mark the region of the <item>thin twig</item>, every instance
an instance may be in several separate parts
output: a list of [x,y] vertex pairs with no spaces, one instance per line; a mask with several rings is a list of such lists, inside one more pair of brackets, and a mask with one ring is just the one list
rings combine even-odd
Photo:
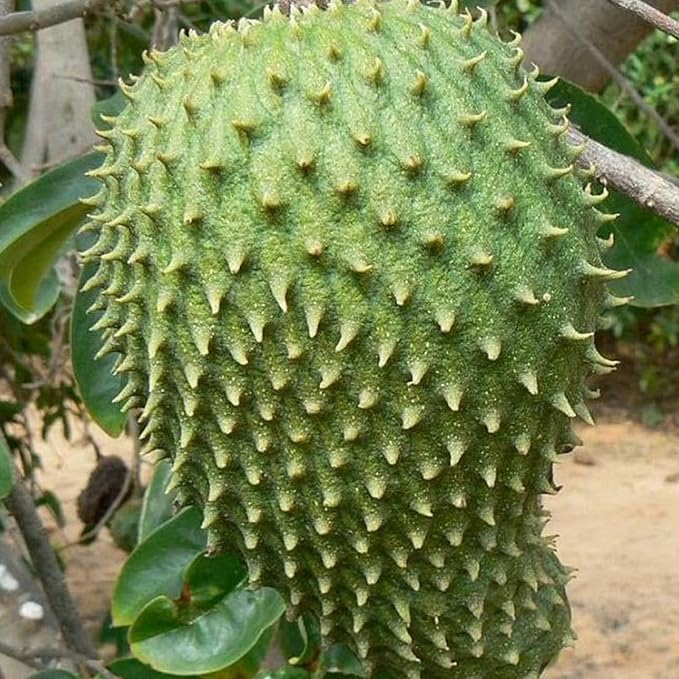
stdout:
[[53,77],[56,79],[62,79],[77,82],[91,84],[97,86],[110,86],[115,87],[119,84],[117,79],[103,79],[85,78],[76,76],[66,75],[54,75]]
[[571,128],[568,133],[569,139],[576,147],[586,143],[585,149],[577,163],[586,168],[594,168],[595,175],[600,182],[613,188],[628,196],[650,210],[664,217],[679,226],[679,188],[660,174],[644,166],[636,160],[612,150],[589,138],[576,129]]
[[75,652],[96,660],[97,653],[83,626],[82,622],[66,584],[63,574],[35,507],[34,503],[19,474],[15,471],[15,479],[11,490],[5,501],[6,506],[15,519],[24,540],[33,565],[41,582],[51,608],[58,621],[65,644]]
[[65,2],[41,10],[14,12],[0,19],[0,36],[16,34],[26,31],[35,31],[72,20],[85,15],[107,4],[109,0],[65,0]]
[[22,650],[13,648],[0,640],[0,654],[10,657],[38,671],[49,669],[44,663],[38,662],[37,659],[26,656]]
[[[19,161],[3,141],[0,141],[0,161],[7,168],[20,184],[24,184],[28,181],[28,177],[24,172]],[[0,113],[0,117],[4,117],[4,113]],[[3,128],[5,124],[0,124]]]
[[117,675],[112,673],[99,661],[88,657],[80,653],[64,648],[54,648],[18,649],[0,641],[0,653],[19,661],[37,670],[43,670],[50,669],[47,661],[59,659],[66,659],[71,660],[78,664],[83,665],[107,679],[118,679]]
[[[20,185],[26,182],[28,178],[20,163],[5,142],[5,123],[8,111],[13,107],[13,94],[11,89],[10,66],[10,56],[11,38],[5,37],[0,37],[0,161],[15,178]],[[0,0],[0,20],[12,12],[15,6],[14,0]]]
[[576,28],[553,0],[547,0],[548,5],[553,13],[559,18],[572,36],[586,46],[592,55],[609,74],[614,81],[627,93],[644,113],[655,122],[658,127],[675,148],[679,152],[679,136],[667,122],[656,110],[647,103],[630,82],[607,58],[602,52]]
[[657,9],[640,0],[608,0],[610,3],[634,13],[648,23],[662,31],[679,39],[679,23],[671,17]]

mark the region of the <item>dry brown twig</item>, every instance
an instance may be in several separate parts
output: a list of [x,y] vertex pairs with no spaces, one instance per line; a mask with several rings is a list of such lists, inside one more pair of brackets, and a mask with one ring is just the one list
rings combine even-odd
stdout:
[[666,14],[640,0],[608,0],[610,3],[627,10],[635,14],[651,25],[666,33],[679,39],[679,22]]
[[594,168],[595,175],[600,182],[630,197],[641,205],[664,217],[679,226],[679,187],[657,172],[645,167],[635,160],[610,149],[587,137],[576,129],[571,128],[568,133],[569,140],[576,146],[585,145],[584,151],[577,162],[586,169]]

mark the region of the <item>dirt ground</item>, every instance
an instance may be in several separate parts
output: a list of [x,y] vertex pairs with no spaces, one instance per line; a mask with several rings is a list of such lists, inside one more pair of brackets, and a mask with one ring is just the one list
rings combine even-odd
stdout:
[[[550,533],[558,534],[561,560],[579,570],[569,589],[578,639],[575,648],[565,650],[556,665],[545,675],[550,679],[679,679],[679,433],[649,429],[638,424],[605,415],[597,426],[579,431],[586,444],[557,465],[556,480],[564,489],[547,503],[553,514]],[[95,630],[105,613],[114,579],[124,557],[105,532],[97,544],[89,547],[71,546],[64,551],[68,579],[89,628]],[[75,542],[80,527],[75,519],[75,500],[91,469],[94,458],[91,448],[68,446],[56,434],[43,446],[44,484],[55,490],[65,505],[68,522],[62,540]],[[104,452],[129,456],[126,443],[101,437]]]

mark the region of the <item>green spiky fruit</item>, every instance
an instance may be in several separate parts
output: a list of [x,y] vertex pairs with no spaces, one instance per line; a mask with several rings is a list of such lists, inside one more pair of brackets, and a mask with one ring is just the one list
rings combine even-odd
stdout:
[[99,238],[83,257],[100,265],[86,287],[100,289],[97,327],[105,337],[103,352],[121,352],[117,368],[128,380],[118,399],[127,409],[141,407],[148,447],[174,459],[174,480],[186,500],[202,507],[213,548],[242,551],[252,582],[274,586],[288,598],[291,614],[304,609],[317,614],[324,641],[348,643],[368,670],[383,668],[400,678],[510,679],[536,677],[570,637],[570,616],[563,586],[569,577],[541,532],[546,519],[538,497],[555,491],[551,471],[556,453],[573,447],[572,417],[588,420],[586,376],[611,369],[591,339],[601,310],[618,302],[605,292],[605,281],[620,275],[603,267],[595,231],[608,217],[593,207],[604,198],[584,189],[572,170],[577,151],[567,143],[565,112],[551,109],[542,96],[551,85],[522,70],[519,43],[501,43],[468,14],[398,0],[382,4],[363,1],[285,16],[268,10],[263,21],[214,26],[208,35],[184,37],[177,49],[148,55],[146,73],[124,91],[130,103],[104,137],[110,145],[105,163],[95,174],[104,182],[89,227]]

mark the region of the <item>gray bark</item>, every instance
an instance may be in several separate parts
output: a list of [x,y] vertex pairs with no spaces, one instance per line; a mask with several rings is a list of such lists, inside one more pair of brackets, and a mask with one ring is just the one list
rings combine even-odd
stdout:
[[[90,119],[90,110],[96,101],[84,28],[83,19],[76,19],[39,31],[37,35],[37,55],[31,91],[31,100],[25,141],[21,159],[23,167],[32,174],[39,174],[46,164],[50,166],[83,153],[96,141],[93,125]],[[58,0],[33,0],[34,9],[41,10],[58,4]]]

